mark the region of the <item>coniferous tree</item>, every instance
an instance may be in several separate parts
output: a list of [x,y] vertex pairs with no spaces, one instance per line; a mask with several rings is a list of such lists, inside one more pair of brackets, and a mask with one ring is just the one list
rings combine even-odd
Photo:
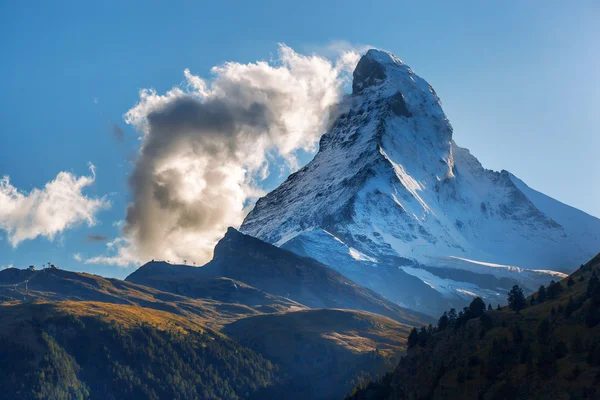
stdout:
[[480,297],[476,297],[470,304],[468,309],[468,313],[469,313],[471,318],[476,318],[483,314],[485,312],[486,308],[485,304],[481,298]]
[[425,326],[422,326],[418,334],[418,337],[419,345],[423,347],[426,345],[430,335],[429,334],[429,333]]
[[488,305],[488,311],[492,311],[493,309],[492,305],[491,304],[490,302]]
[[413,327],[408,337],[407,342],[408,348],[411,348],[417,345],[419,341],[419,335],[417,330],[416,327]]
[[526,304],[525,298],[522,289],[518,285],[514,285],[508,295],[508,304],[510,308],[518,313],[521,310],[525,308]]
[[552,280],[549,285],[547,289],[547,297],[551,299],[555,299],[559,297],[563,290],[563,288],[560,282],[556,282]]
[[443,331],[447,328],[449,323],[449,319],[446,311],[444,314],[439,318],[438,323],[438,329],[439,331]]
[[449,323],[452,324],[456,320],[457,316],[456,310],[453,308],[451,308],[448,314]]
[[538,303],[543,303],[546,299],[546,289],[544,285],[541,285],[538,291],[538,295],[537,299]]
[[567,305],[565,308],[565,316],[568,317],[578,308],[577,304],[576,304],[571,296]]

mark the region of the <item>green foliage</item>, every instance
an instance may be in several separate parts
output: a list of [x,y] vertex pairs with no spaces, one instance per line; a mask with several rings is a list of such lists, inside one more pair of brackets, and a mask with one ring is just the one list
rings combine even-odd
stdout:
[[[551,282],[547,288],[541,286],[534,304],[551,303],[541,307],[532,307],[517,315],[510,313],[485,312],[480,316],[481,330],[477,331],[478,326],[467,322],[474,309],[466,306],[449,326],[461,329],[447,329],[439,333],[435,340],[429,340],[427,345],[404,358],[397,367],[387,388],[378,386],[381,393],[387,393],[386,397],[369,397],[370,392],[358,391],[352,399],[377,399],[400,398],[426,399],[439,398],[450,399],[475,398],[484,399],[575,398],[598,398],[600,379],[600,344],[598,333],[600,322],[600,281],[596,275],[600,264],[600,255],[568,280],[564,287],[558,282]],[[517,312],[527,304],[519,287],[515,285],[509,297],[509,307]],[[437,377],[434,373],[441,361],[448,373]],[[588,282],[587,288],[574,283],[582,278]],[[569,285],[569,302],[561,296]],[[492,326],[486,326],[488,319]]]
[[482,315],[486,310],[486,306],[482,299],[480,297],[476,297],[470,304],[469,307],[469,311],[472,318],[476,318]]
[[439,318],[438,323],[438,329],[439,331],[443,331],[448,327],[449,323],[449,319],[446,311],[445,313]]
[[494,323],[492,318],[491,317],[488,313],[484,313],[480,316],[480,320],[482,324],[482,326],[485,330],[489,330],[493,328],[494,327]]
[[593,276],[589,279],[586,291],[586,296],[590,299],[591,305],[588,309],[586,315],[586,323],[588,327],[592,328],[600,324],[600,282],[594,271]]
[[426,344],[430,336],[430,334],[427,329],[423,326],[419,331],[418,336],[418,342],[420,346],[424,347]]
[[558,298],[563,291],[564,290],[560,282],[556,282],[552,280],[549,285],[547,289],[547,297],[550,299],[554,299]]
[[550,324],[549,319],[545,318],[539,323],[536,334],[540,342],[545,343],[547,339],[550,332]]
[[523,291],[518,285],[514,285],[510,291],[508,295],[508,304],[510,308],[514,311],[518,312],[526,307],[526,303]]
[[565,315],[565,317],[569,317],[579,308],[581,304],[574,301],[572,295],[569,299],[569,301],[566,306],[564,311]]
[[45,332],[40,332],[39,343],[45,351],[35,370],[30,368],[31,363],[36,362],[36,355],[32,348],[14,342],[10,339],[4,337],[0,338],[0,354],[2,354],[2,370],[0,376],[0,387],[2,387],[0,398],[13,399],[73,399],[80,400],[90,398],[87,386],[78,379],[79,367],[73,358],[62,348],[58,345],[54,339]]
[[[277,379],[278,369],[258,354],[216,333],[198,332],[162,331],[145,324],[126,329],[117,324],[107,324],[92,318],[58,317],[47,320],[36,327],[36,336],[43,344],[43,352],[21,346],[12,339],[3,338],[0,342],[0,353],[3,357],[3,364],[11,366],[10,373],[0,375],[0,387],[4,388],[0,397],[15,399],[169,399],[232,399],[247,398],[251,393],[272,383]],[[40,362],[31,362],[40,357]]]
[[413,328],[410,333],[407,340],[407,344],[408,348],[411,348],[415,346],[419,343],[419,334],[415,326]]
[[541,285],[539,289],[538,290],[538,295],[537,299],[538,303],[542,303],[546,301],[547,298],[546,289],[544,285]]

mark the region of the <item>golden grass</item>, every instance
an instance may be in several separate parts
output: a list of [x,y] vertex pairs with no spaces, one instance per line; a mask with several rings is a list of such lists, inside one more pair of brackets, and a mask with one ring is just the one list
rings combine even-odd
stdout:
[[0,335],[14,335],[26,323],[31,323],[34,319],[42,321],[54,317],[73,315],[79,317],[92,317],[108,323],[114,323],[126,328],[131,328],[144,323],[152,326],[160,330],[176,330],[185,333],[192,330],[199,331],[204,329],[202,325],[184,316],[178,315],[164,311],[141,307],[134,305],[129,305],[87,301],[62,301],[58,302],[37,301],[18,304],[0,303]]

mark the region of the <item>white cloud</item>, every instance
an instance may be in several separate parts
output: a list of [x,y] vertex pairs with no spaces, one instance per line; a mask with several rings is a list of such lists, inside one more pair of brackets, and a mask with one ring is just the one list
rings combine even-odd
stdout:
[[207,81],[185,69],[186,84],[174,88],[162,95],[150,89],[141,90],[139,103],[125,114],[124,119],[141,133],[141,148],[129,181],[133,201],[128,207],[123,237],[109,244],[108,255],[89,259],[88,263],[127,265],[149,259],[192,260],[199,264],[209,260],[216,241],[222,237],[228,226],[239,226],[254,200],[263,194],[259,183],[268,177],[270,165],[277,159],[284,159],[289,169],[297,168],[295,153],[300,149],[312,151],[327,126],[329,116],[342,95],[342,89],[359,58],[357,53],[349,49],[337,54],[336,62],[316,55],[304,56],[281,44],[278,61],[243,64],[230,62],[212,68],[213,80]]
[[0,270],[9,269],[9,268],[13,268],[13,264],[7,264],[9,265],[1,266],[0,265]]
[[82,257],[80,253],[74,253],[73,255],[73,259],[78,262],[81,262],[82,261]]
[[67,172],[60,172],[53,181],[47,183],[43,189],[34,189],[28,193],[23,192],[11,185],[9,177],[5,175],[0,181],[0,229],[6,231],[10,242],[14,248],[22,241],[40,236],[53,240],[56,234],[83,223],[91,226],[96,223],[96,214],[99,210],[109,207],[110,203],[105,198],[93,198],[83,195],[82,190],[93,183],[95,179],[95,171],[94,166],[90,164],[91,176],[83,176],[79,177]]

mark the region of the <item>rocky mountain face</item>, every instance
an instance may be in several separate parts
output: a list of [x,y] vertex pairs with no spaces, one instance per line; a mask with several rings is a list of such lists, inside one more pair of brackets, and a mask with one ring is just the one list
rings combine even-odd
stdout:
[[351,279],[376,291],[404,306],[435,315],[450,305],[462,304],[476,295],[495,303],[505,300],[507,290],[517,281],[530,292],[551,279],[564,277],[564,272],[592,257],[600,246],[600,220],[535,191],[507,171],[498,172],[486,170],[473,155],[452,140],[453,131],[433,88],[396,57],[384,51],[370,50],[359,62],[354,73],[352,92],[341,105],[344,110],[327,133],[322,136],[318,153],[310,163],[292,175],[276,189],[258,201],[240,228],[242,232],[305,256],[310,256],[338,270]]

